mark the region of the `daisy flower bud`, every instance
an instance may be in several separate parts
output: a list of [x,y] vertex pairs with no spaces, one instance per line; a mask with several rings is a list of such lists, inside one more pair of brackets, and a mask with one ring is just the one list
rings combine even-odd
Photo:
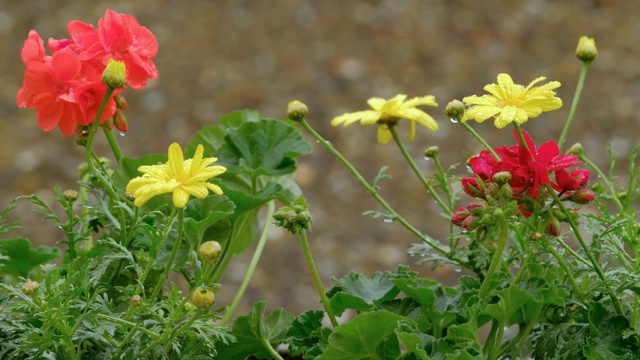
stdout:
[[567,151],[566,154],[580,156],[583,154],[583,148],[581,144],[580,143],[576,143],[570,147]]
[[307,105],[297,100],[289,102],[287,110],[287,115],[290,120],[298,122],[302,121],[308,113],[308,109]]
[[216,241],[208,241],[201,244],[199,248],[198,253],[202,259],[209,262],[213,262],[217,261],[221,254],[222,250],[220,243]]
[[118,61],[112,58],[108,61],[107,65],[102,74],[102,80],[104,84],[110,87],[115,89],[124,87],[126,84],[126,67],[124,62]]
[[130,300],[130,306],[134,307],[138,307],[140,306],[142,302],[142,298],[138,295],[133,295]]
[[22,287],[21,289],[24,294],[31,297],[31,296],[35,295],[35,294],[39,288],[39,283],[31,280],[25,282]]
[[64,191],[63,195],[65,199],[66,200],[71,203],[75,202],[78,198],[79,195],[77,191],[69,189]]
[[452,121],[459,122],[460,120],[463,116],[464,115],[465,107],[464,103],[459,100],[455,99],[448,103],[445,109],[445,113]]
[[589,63],[596,59],[598,52],[596,47],[595,40],[586,36],[581,36],[578,43],[576,50],[576,57],[580,60],[586,63]]
[[431,146],[424,151],[424,156],[427,158],[436,158],[438,155],[439,151],[439,147],[437,146]]
[[208,288],[204,287],[198,287],[192,294],[190,298],[190,302],[200,310],[208,310],[215,302],[215,296],[212,290]]

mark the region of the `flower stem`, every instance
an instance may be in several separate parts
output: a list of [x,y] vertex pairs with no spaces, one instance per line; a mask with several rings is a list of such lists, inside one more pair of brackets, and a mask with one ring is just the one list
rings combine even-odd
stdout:
[[318,271],[312,256],[310,248],[306,234],[307,233],[303,230],[299,235],[305,259],[308,265],[311,272],[314,283],[322,302],[324,308],[334,328],[339,326],[325,291]]
[[494,213],[495,218],[499,224],[499,233],[497,239],[497,243],[490,265],[480,289],[477,295],[483,300],[488,294],[490,287],[491,280],[502,261],[502,255],[505,247],[508,234],[508,223],[504,216],[503,212],[498,208]]
[[106,138],[112,150],[114,156],[117,163],[120,164],[123,157],[123,155],[116,138],[113,133],[113,132],[109,130],[105,127],[103,127],[103,130]]
[[545,246],[546,250],[555,258],[563,269],[570,283],[579,299],[583,300],[583,295],[573,275],[573,273],[569,267],[566,262],[554,248],[553,246]]
[[87,140],[86,146],[86,161],[88,166],[92,173],[98,180],[109,194],[113,200],[118,199],[116,192],[102,175],[96,168],[93,160],[92,153],[92,145],[99,122],[105,107],[113,92],[115,88],[108,87],[104,97],[103,98],[95,118],[91,125]]
[[222,321],[221,325],[224,326],[228,323],[235,312],[247,288],[249,283],[252,278],[267,241],[271,226],[271,221],[275,208],[274,200],[268,202],[267,207],[267,212],[265,215],[265,223],[255,251],[245,275],[241,284],[234,298],[228,308]]
[[393,219],[400,223],[413,234],[435,250],[444,255],[448,255],[448,250],[426,235],[422,233],[414,227],[405,219],[401,216],[382,198],[374,187],[370,185],[351,163],[337,150],[310,126],[308,122],[303,118],[300,123],[306,131],[307,131],[324,146],[331,153],[355,176],[358,181],[381,206],[390,213]]
[[461,122],[461,124],[476,140],[480,142],[480,144],[488,150],[496,160],[500,159],[496,152],[494,150],[477,132],[469,125],[465,122]]
[[621,211],[623,210],[623,206],[619,199],[615,195],[616,193],[612,182],[596,164],[582,154],[580,154],[578,158],[591,168],[598,174],[600,178],[605,184],[609,191],[612,196],[611,197],[614,201],[619,210]]
[[[607,282],[607,279],[598,261],[588,247],[582,236],[578,227],[575,221],[564,206],[558,197],[555,191],[550,184],[546,184],[547,189],[560,209],[566,217],[569,224],[582,248],[589,259],[594,269],[599,277],[603,282]],[[624,315],[620,302],[615,293],[607,287],[607,291],[610,297],[618,315]]]
[[562,132],[558,141],[558,147],[562,148],[568,134],[569,128],[571,127],[579,101],[584,85],[590,62],[583,62],[580,75],[578,81],[572,102],[569,114]]
[[420,170],[413,159],[407,151],[404,145],[398,135],[394,125],[387,125],[392,135],[394,140],[405,159],[408,163],[411,168],[422,184],[425,188],[447,215],[451,216],[451,209],[443,201],[440,197],[435,191],[431,184],[429,183]]
[[[174,242],[172,251],[163,272],[158,281],[150,298],[148,298],[152,300],[156,298],[160,292],[163,287],[164,282],[168,279],[169,274],[171,270],[180,245],[183,234],[184,210],[183,208],[177,208],[177,235]],[[172,226],[169,223],[168,226]]]

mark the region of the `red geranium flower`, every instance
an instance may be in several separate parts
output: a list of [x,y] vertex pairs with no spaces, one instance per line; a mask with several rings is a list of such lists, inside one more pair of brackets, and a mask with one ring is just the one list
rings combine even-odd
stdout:
[[523,131],[526,146],[520,142],[516,132],[514,130],[514,136],[520,145],[495,149],[501,158],[499,165],[500,171],[508,171],[512,173],[512,178],[510,184],[516,192],[526,189],[528,194],[535,198],[539,195],[539,185],[551,184],[555,186],[549,177],[549,173],[565,169],[580,163],[576,155],[559,155],[560,150],[558,146],[555,142],[551,141],[545,143],[539,147],[536,147],[531,138],[527,133]]
[[92,25],[77,21],[73,21],[68,24],[68,30],[72,37],[73,43],[77,46],[79,55],[83,60],[95,61],[103,70],[110,58],[124,62],[127,70],[127,84],[138,91],[146,85],[147,80],[157,78],[158,72],[151,58],[157,54],[158,44],[153,34],[145,27],[141,26],[133,16],[120,13],[107,9],[104,18],[99,20],[98,29],[94,29]]

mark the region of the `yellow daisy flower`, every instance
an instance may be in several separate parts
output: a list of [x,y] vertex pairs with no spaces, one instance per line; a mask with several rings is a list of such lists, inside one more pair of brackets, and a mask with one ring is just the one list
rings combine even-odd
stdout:
[[486,85],[483,89],[492,95],[464,97],[463,102],[467,105],[473,105],[465,113],[461,121],[474,120],[478,122],[482,122],[494,116],[494,125],[500,129],[513,122],[521,124],[532,118],[539,116],[542,112],[559,109],[562,105],[562,100],[556,97],[554,90],[562,85],[556,80],[540,86],[533,86],[547,78],[539,77],[526,86],[515,84],[509,75],[504,73],[497,76],[498,83]]
[[374,110],[366,110],[349,113],[336,117],[330,122],[334,126],[342,125],[348,126],[358,121],[364,125],[378,124],[377,140],[381,143],[387,143],[393,137],[388,127],[390,125],[394,125],[401,119],[406,119],[410,121],[410,127],[409,140],[413,140],[415,136],[415,123],[417,122],[429,129],[433,131],[438,131],[438,125],[432,117],[425,112],[415,107],[423,105],[438,107],[434,96],[416,97],[405,101],[407,96],[402,93],[388,100],[376,97],[368,99],[368,104]]
[[165,164],[141,166],[137,169],[144,175],[131,179],[125,190],[135,197],[134,204],[141,207],[154,196],[172,192],[174,206],[178,208],[184,208],[189,200],[190,195],[200,198],[204,198],[208,195],[210,190],[216,194],[222,195],[222,188],[206,181],[223,173],[228,169],[222,166],[208,166],[217,161],[216,157],[203,158],[204,147],[199,144],[192,159],[184,160],[182,151],[179,144],[174,143],[169,146],[168,157],[168,162]]

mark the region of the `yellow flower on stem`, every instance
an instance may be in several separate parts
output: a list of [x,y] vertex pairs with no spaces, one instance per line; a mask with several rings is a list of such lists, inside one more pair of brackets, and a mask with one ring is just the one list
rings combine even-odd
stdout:
[[349,113],[336,117],[330,122],[334,126],[342,125],[348,126],[358,121],[364,125],[378,124],[377,140],[381,143],[386,143],[390,141],[392,135],[389,129],[389,125],[393,126],[401,119],[405,119],[410,121],[410,127],[409,140],[413,140],[415,136],[415,123],[418,122],[430,130],[434,131],[438,131],[438,125],[434,119],[425,112],[417,108],[417,106],[438,106],[434,96],[417,97],[407,100],[405,94],[400,94],[388,100],[376,97],[368,99],[368,103],[373,110],[366,110]]
[[126,188],[127,192],[133,194],[135,206],[142,206],[154,196],[169,193],[173,193],[173,203],[176,208],[184,208],[189,200],[190,195],[200,198],[204,198],[209,194],[209,190],[218,195],[222,195],[222,188],[206,181],[223,173],[228,169],[222,166],[208,166],[217,161],[216,157],[203,158],[204,147],[198,144],[194,157],[185,161],[179,144],[174,143],[169,146],[168,160],[166,164],[140,166],[137,170],[145,175],[131,179]]
[[494,125],[500,129],[513,122],[521,125],[530,118],[535,118],[543,112],[559,109],[562,105],[562,100],[556,97],[554,90],[562,85],[555,80],[540,86],[533,86],[547,78],[539,77],[526,86],[515,84],[509,75],[504,73],[497,76],[498,84],[487,84],[484,88],[490,95],[464,97],[463,102],[467,105],[473,106],[466,110],[461,121],[474,120],[478,122],[482,122],[494,116]]

